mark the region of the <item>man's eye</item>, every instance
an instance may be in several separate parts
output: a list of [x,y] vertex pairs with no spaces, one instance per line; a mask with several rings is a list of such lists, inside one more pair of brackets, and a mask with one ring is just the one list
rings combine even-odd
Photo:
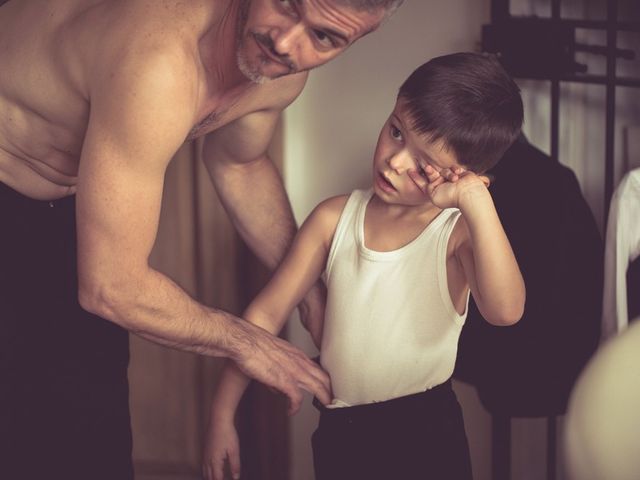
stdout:
[[293,0],[279,0],[281,7],[288,11],[289,11],[293,10],[292,1]]
[[333,41],[331,37],[324,32],[320,30],[313,30],[313,34],[315,38],[318,43],[325,47],[333,47],[335,46]]

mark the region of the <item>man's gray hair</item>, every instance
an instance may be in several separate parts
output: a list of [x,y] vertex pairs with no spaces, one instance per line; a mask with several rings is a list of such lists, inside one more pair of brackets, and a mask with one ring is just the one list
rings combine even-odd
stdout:
[[349,7],[359,10],[375,11],[381,9],[386,9],[386,16],[391,14],[402,4],[404,0],[339,0],[339,2]]

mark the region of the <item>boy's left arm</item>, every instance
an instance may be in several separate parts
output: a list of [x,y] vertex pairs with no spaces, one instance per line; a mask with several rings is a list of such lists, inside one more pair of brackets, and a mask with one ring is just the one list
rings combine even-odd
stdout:
[[456,207],[460,209],[462,218],[455,227],[451,241],[455,242],[454,252],[461,265],[475,301],[483,317],[490,323],[498,326],[515,324],[522,316],[525,302],[525,285],[514,254],[498,216],[491,196],[488,189],[489,182],[487,178],[461,168],[435,170],[431,165],[423,165],[425,177],[421,177],[417,172],[410,172],[411,177],[419,188],[429,197],[432,203],[440,208]]
[[467,188],[461,189],[457,204],[463,217],[457,226],[460,233],[456,247],[456,253],[462,266],[476,304],[484,318],[493,325],[511,325],[517,322],[523,315],[525,299],[525,285],[513,251],[497,214],[492,198],[486,185],[481,181],[476,181]]

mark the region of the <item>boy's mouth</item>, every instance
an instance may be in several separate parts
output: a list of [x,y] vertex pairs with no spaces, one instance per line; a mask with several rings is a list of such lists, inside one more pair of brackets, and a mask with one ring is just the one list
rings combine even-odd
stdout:
[[384,190],[390,189],[394,191],[396,191],[396,189],[390,181],[386,178],[382,172],[379,172],[379,182],[383,188]]

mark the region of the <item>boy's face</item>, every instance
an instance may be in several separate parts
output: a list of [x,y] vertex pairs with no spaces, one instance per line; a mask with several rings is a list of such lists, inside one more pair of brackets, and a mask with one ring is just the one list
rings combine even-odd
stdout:
[[420,165],[430,165],[438,171],[459,166],[454,153],[447,149],[443,141],[430,142],[413,129],[412,123],[401,98],[396,103],[395,108],[381,130],[374,157],[373,170],[373,188],[378,197],[387,203],[414,206],[426,204],[430,200],[407,174],[410,170],[422,172]]

